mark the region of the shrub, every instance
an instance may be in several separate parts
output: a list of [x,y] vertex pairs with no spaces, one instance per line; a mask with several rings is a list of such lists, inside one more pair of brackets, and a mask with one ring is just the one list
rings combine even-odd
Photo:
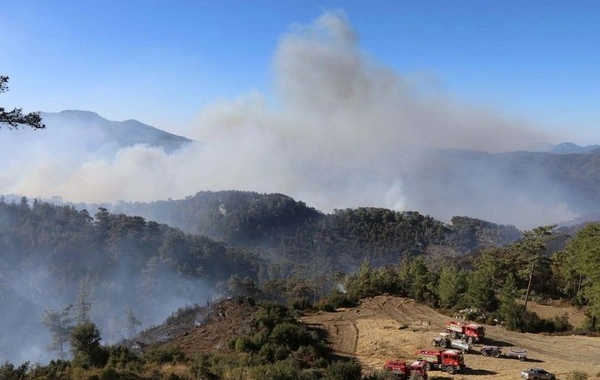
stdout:
[[296,366],[294,362],[290,360],[286,360],[284,361],[279,361],[273,364],[256,367],[251,370],[252,378],[264,380],[296,380],[303,379],[302,370]]
[[212,363],[214,359],[213,355],[206,353],[200,353],[195,356],[194,361],[190,368],[191,373],[199,379],[210,380],[216,380],[220,378],[213,372],[212,368]]
[[266,328],[270,330],[276,325],[280,323],[286,322],[290,322],[296,319],[291,315],[290,310],[287,306],[278,303],[272,302],[259,302],[260,310],[258,310],[254,317],[254,324],[258,327],[262,327]]
[[126,368],[127,364],[134,363],[140,362],[136,355],[132,352],[125,346],[112,346],[108,348],[108,359],[106,365],[110,367],[122,369]]
[[270,333],[270,331],[266,330],[263,330],[259,331],[252,336],[253,341],[257,349],[259,349],[265,344],[269,341]]
[[320,311],[330,312],[334,312],[335,311],[335,307],[334,306],[329,300],[324,298],[324,299],[319,300],[314,306],[314,308]]
[[[28,374],[29,378],[34,379],[54,379],[58,380],[67,379],[71,378],[66,374],[70,366],[70,362],[62,360],[51,360],[47,365],[43,366],[41,364],[37,364],[30,368]],[[1,374],[0,379],[4,379]]]
[[303,361],[308,363],[309,362],[315,362],[320,356],[318,349],[314,346],[302,346],[298,349],[297,354],[298,358]]
[[117,371],[113,368],[105,368],[101,373],[99,376],[99,380],[115,380],[120,378],[120,377]]
[[348,361],[334,361],[328,366],[325,374],[324,379],[331,380],[351,380],[360,379],[362,374],[362,369],[359,363],[355,360]]
[[155,346],[146,351],[143,357],[144,361],[148,363],[161,364],[172,363],[185,362],[185,355],[178,347],[174,346],[165,346],[157,347]]
[[286,359],[289,355],[290,351],[283,345],[271,343],[267,343],[260,348],[259,354],[260,358],[265,362],[270,363]]
[[357,299],[346,294],[337,292],[333,292],[328,298],[330,303],[336,308],[345,307],[352,307],[356,305],[357,303]]
[[305,310],[312,309],[312,305],[309,299],[305,297],[301,297],[303,298],[296,298],[290,301],[289,304],[290,307],[295,310]]
[[238,337],[235,344],[235,350],[238,352],[250,352],[255,350],[256,349],[256,345],[254,343],[250,338],[246,336],[241,336],[243,337]]
[[569,320],[568,313],[565,313],[561,316],[555,316],[553,320],[554,328],[555,332],[563,332],[572,330],[573,328]]
[[296,350],[303,345],[310,345],[313,341],[313,336],[307,331],[305,327],[286,322],[275,326],[271,334],[271,338],[276,342],[280,344],[287,344],[292,350]]

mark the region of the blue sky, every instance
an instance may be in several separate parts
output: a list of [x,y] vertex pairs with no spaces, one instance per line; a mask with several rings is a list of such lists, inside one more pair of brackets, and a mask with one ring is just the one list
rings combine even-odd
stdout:
[[540,128],[563,131],[566,139],[581,144],[600,143],[600,22],[600,1],[511,0],[351,1],[274,0],[270,1],[115,0],[93,1],[70,0],[52,1],[2,1],[2,21],[0,25],[0,74],[10,76],[10,91],[2,96],[2,105],[8,108],[21,105],[26,111],[37,110],[55,112],[65,109],[80,109],[94,111],[111,120],[135,119],[175,133],[183,133],[204,107],[218,99],[230,99],[253,90],[261,92],[274,103],[272,59],[281,37],[293,24],[308,24],[326,11],[342,10],[359,37],[361,50],[380,65],[384,65],[403,75],[421,74],[436,78],[434,82],[454,97],[469,104],[490,108],[507,117],[523,119]]

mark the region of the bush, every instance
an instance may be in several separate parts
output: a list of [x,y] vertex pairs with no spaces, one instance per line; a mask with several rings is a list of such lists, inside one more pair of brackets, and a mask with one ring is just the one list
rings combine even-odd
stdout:
[[313,336],[307,331],[305,327],[286,322],[275,326],[271,334],[271,338],[276,342],[280,344],[285,344],[293,350],[297,350],[301,345],[310,345],[313,341]]
[[[29,369],[28,375],[30,379],[54,379],[58,380],[65,379],[71,379],[67,374],[71,362],[62,360],[51,360],[47,365],[43,366],[39,364],[35,365]],[[0,379],[4,379],[4,378],[0,373]]]
[[274,363],[274,362],[286,359],[289,356],[290,352],[284,345],[282,345],[271,343],[267,343],[261,347],[260,352],[259,350],[259,355],[262,360],[267,363]]
[[254,324],[258,327],[263,327],[269,330],[273,329],[274,326],[280,323],[294,321],[295,319],[287,306],[278,303],[272,302],[259,302],[260,310],[258,310],[254,317]]
[[152,347],[148,350],[146,352],[143,357],[144,361],[148,363],[155,364],[177,363],[185,361],[185,355],[178,347],[172,346],[163,346],[161,347]]
[[298,359],[306,363],[311,363],[317,361],[320,356],[319,350],[314,346],[302,346],[297,350],[297,355]]
[[309,299],[305,297],[301,297],[303,298],[296,298],[290,301],[289,304],[290,307],[295,310],[307,310],[312,309],[312,305]]
[[355,359],[350,361],[334,361],[328,366],[325,374],[324,379],[331,380],[351,380],[360,379],[362,374],[362,369],[359,363]]
[[561,316],[555,316],[553,320],[554,327],[554,331],[557,332],[564,332],[572,330],[573,328],[569,320],[568,313],[565,313]]
[[337,292],[333,292],[328,298],[330,303],[336,308],[345,307],[351,307],[356,306],[358,300],[355,298],[343,293]]
[[108,358],[106,366],[115,368],[122,369],[126,368],[128,364],[140,362],[136,355],[132,352],[125,346],[112,346],[108,348]]
[[583,331],[590,332],[599,331],[600,329],[600,323],[596,323],[595,326],[592,322],[592,318],[588,317],[583,320],[583,321],[579,327],[580,330],[585,330]]
[[120,378],[120,377],[117,371],[113,368],[105,368],[101,373],[99,376],[99,380],[115,380]]
[[324,299],[319,300],[314,306],[314,308],[320,311],[330,312],[334,312],[335,311],[335,307],[334,306],[329,300],[324,298]]
[[249,337],[243,336],[242,337],[238,337],[235,344],[235,350],[238,352],[251,352],[255,350],[256,346],[253,341]]
[[293,361],[286,360],[284,361],[280,361],[273,364],[252,368],[251,372],[254,379],[269,380],[297,380],[305,378],[302,374],[302,370],[296,366]]

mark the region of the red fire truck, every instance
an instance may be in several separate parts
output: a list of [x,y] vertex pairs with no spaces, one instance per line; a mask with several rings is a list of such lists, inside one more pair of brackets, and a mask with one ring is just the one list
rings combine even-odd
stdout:
[[452,321],[446,323],[446,331],[451,334],[453,338],[457,339],[462,339],[466,340],[470,344],[477,343],[483,340],[485,336],[485,327],[481,325],[473,323],[465,323]]
[[417,360],[424,362],[424,365],[427,370],[437,369],[448,372],[450,374],[464,370],[466,367],[464,361],[464,357],[462,352],[457,350],[435,350],[421,349],[416,352]]

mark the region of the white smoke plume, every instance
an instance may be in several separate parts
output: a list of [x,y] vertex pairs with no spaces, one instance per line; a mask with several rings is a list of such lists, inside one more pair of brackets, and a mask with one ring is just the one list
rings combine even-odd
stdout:
[[[273,58],[275,104],[269,107],[263,94],[253,92],[229,101],[218,101],[203,108],[187,136],[198,141],[172,154],[142,145],[121,149],[115,156],[83,155],[76,149],[66,149],[58,154],[37,149],[28,153],[4,147],[0,178],[0,194],[18,193],[33,197],[60,196],[72,202],[149,201],[170,198],[182,198],[202,190],[243,190],[284,193],[326,212],[339,208],[367,206],[414,210],[441,218],[457,215],[468,215],[506,223],[524,222],[502,207],[492,210],[478,204],[461,211],[435,200],[437,189],[425,189],[432,199],[424,199],[424,189],[407,188],[403,175],[426,170],[428,156],[421,148],[456,148],[492,152],[526,149],[552,138],[522,121],[513,120],[493,111],[469,105],[440,90],[433,92],[427,82],[421,86],[418,76],[403,75],[370,59],[360,48],[358,35],[342,12],[328,12],[308,25],[295,25],[281,37]],[[519,203],[521,212],[540,207],[528,199]],[[545,210],[553,218],[569,217],[568,213],[559,206],[555,213]],[[532,213],[530,223],[543,223],[548,215],[538,218]],[[51,128],[39,133],[52,134]]]

